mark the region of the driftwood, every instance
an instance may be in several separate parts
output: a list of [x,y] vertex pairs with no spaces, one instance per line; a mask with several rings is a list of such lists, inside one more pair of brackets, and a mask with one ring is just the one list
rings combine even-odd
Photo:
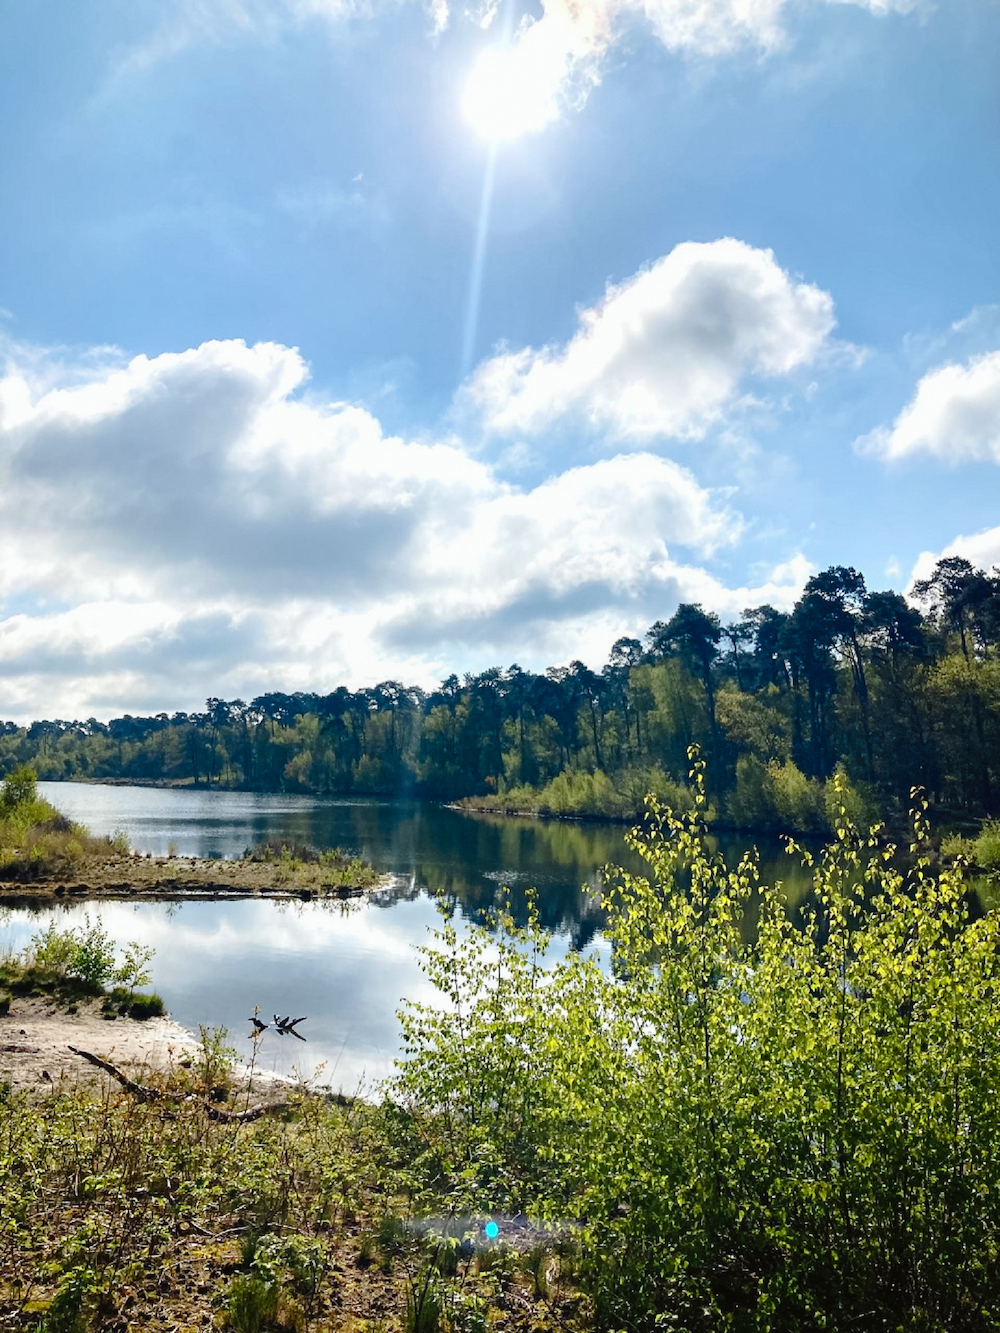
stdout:
[[[165,1094],[160,1090],[140,1084],[131,1078],[115,1065],[92,1053],[70,1045],[68,1049],[90,1063],[110,1074],[130,1093],[143,1101],[161,1100]],[[227,1111],[206,1099],[201,1103],[210,1119],[217,1122],[237,1124],[254,1122],[267,1114],[285,1111],[290,1103],[286,1101],[264,1104],[239,1112]]]
[[114,1065],[93,1053],[69,1045],[68,1049],[90,1063],[106,1071],[122,1085],[129,1092],[144,1101],[158,1100],[163,1096],[160,1090],[139,1084]]

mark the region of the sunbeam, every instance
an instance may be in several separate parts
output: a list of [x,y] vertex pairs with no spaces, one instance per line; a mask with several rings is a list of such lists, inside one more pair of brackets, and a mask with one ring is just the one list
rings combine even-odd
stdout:
[[497,153],[497,141],[492,141],[489,146],[480,204],[470,277],[461,363],[461,379],[465,378],[471,370],[477,331],[490,215],[494,188]]

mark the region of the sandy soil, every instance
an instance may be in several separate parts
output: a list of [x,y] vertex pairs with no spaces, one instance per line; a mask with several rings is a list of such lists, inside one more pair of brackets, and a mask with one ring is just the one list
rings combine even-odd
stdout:
[[80,1007],[80,1013],[70,1014],[46,1000],[34,998],[14,998],[8,1015],[0,1017],[0,1079],[17,1088],[54,1086],[64,1079],[93,1083],[110,1080],[108,1076],[67,1049],[71,1045],[90,1051],[119,1067],[140,1082],[152,1071],[165,1073],[183,1061],[190,1060],[197,1043],[192,1036],[167,1016],[140,1021],[122,1017],[110,1022],[101,1016],[99,999]]

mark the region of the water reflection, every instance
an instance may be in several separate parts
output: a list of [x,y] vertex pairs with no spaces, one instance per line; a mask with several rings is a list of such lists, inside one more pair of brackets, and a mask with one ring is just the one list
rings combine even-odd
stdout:
[[[172,849],[185,855],[238,857],[249,844],[273,837],[288,837],[324,848],[339,846],[398,876],[402,890],[443,895],[476,920],[496,904],[500,889],[509,887],[515,916],[523,920],[525,889],[536,887],[542,923],[581,949],[592,940],[603,922],[598,903],[603,865],[613,863],[640,874],[644,865],[624,846],[622,825],[479,816],[421,802],[323,799],[304,796],[113,787],[68,783],[42,783],[47,799],[99,835],[123,828],[137,849],[162,856]],[[809,876],[797,862],[786,856],[778,839],[759,840],[763,877],[782,880],[786,897],[795,905],[808,890]],[[745,850],[746,840],[731,834],[714,842],[733,865]]]
[[[0,947],[21,949],[51,915],[65,928],[98,917],[119,944],[134,938],[155,948],[153,983],[178,1021],[196,1032],[200,1024],[227,1026],[244,1056],[249,1057],[249,1016],[258,1004],[266,1021],[274,1013],[308,1014],[304,1044],[266,1032],[260,1051],[264,1066],[286,1074],[295,1066],[310,1076],[323,1067],[323,1078],[348,1092],[387,1073],[398,1050],[397,1010],[404,998],[420,1002],[433,998],[416,953],[438,920],[434,894],[454,904],[458,925],[482,918],[507,887],[515,917],[524,920],[526,890],[536,887],[542,924],[555,933],[552,958],[562,958],[571,949],[587,949],[607,958],[599,900],[602,866],[611,861],[640,874],[644,865],[625,848],[621,826],[476,816],[417,802],[323,800],[304,797],[43,783],[40,788],[53,804],[100,835],[122,828],[141,852],[238,857],[247,845],[271,837],[287,837],[324,847],[341,846],[396,876],[393,887],[346,909],[339,903],[245,900],[69,905],[52,909],[7,911],[0,932]],[[773,840],[760,846],[763,877],[781,880],[790,905],[802,903],[809,889],[809,874]],[[730,836],[714,843],[732,865],[745,849],[744,840]]]

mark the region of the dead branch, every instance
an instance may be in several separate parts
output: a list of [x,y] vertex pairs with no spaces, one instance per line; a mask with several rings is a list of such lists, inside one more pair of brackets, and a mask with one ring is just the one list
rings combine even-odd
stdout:
[[[161,1090],[139,1084],[113,1064],[92,1053],[69,1045],[70,1051],[107,1072],[114,1078],[130,1093],[144,1101],[160,1100],[164,1095]],[[209,1119],[217,1122],[233,1124],[251,1123],[270,1113],[276,1113],[286,1110],[290,1104],[286,1101],[264,1104],[238,1112],[227,1111],[207,1100],[201,1102]]]
[[105,1070],[123,1086],[129,1092],[144,1101],[159,1100],[162,1095],[160,1090],[139,1084],[114,1065],[93,1053],[69,1045],[68,1049],[95,1066]]

